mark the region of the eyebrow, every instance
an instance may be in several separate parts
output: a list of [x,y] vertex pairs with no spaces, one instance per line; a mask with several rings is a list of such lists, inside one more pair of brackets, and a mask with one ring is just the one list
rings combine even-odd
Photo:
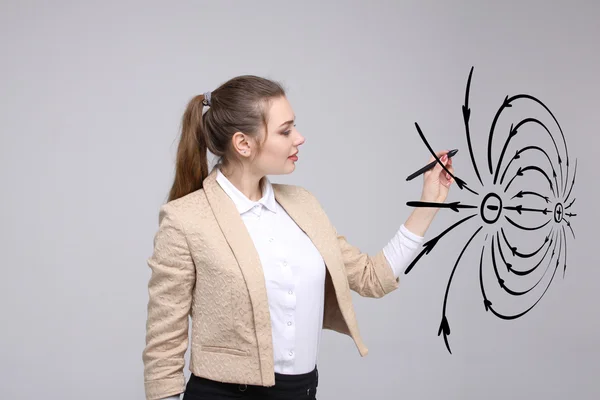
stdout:
[[293,120],[289,120],[281,124],[279,127],[293,123],[296,118],[295,114],[294,117],[294,119]]

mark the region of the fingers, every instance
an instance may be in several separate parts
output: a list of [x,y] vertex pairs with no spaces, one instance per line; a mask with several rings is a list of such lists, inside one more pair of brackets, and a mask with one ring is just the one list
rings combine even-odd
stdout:
[[451,181],[454,174],[454,168],[450,165],[445,166],[450,173],[451,174],[449,174],[445,172],[447,180]]
[[[442,164],[441,166],[440,163],[436,162],[435,166],[431,169],[427,175],[428,176],[436,177],[440,176],[439,177],[438,179],[442,177],[442,173],[445,174],[447,173],[443,170]],[[442,154],[443,155],[439,158],[443,165],[448,165],[448,164],[450,160],[446,159],[444,159],[444,152],[438,152]]]
[[452,165],[452,159],[448,159],[448,161],[445,166],[446,166],[446,169],[451,173],[449,174],[444,171],[445,174],[447,179],[449,180],[453,177],[450,174],[454,175],[454,169]]
[[[441,160],[442,156],[448,153],[450,151],[448,150],[443,150],[435,153],[437,157]],[[435,160],[435,159],[432,154],[432,156],[430,156],[428,163],[429,161],[429,163]]]
[[[434,179],[442,184],[448,188],[453,181],[452,176],[445,171],[440,163],[436,162],[435,166],[424,174],[424,180]],[[450,150],[443,150],[435,153],[441,162],[452,175],[454,174],[454,170],[452,168],[452,158],[447,158],[447,154]],[[432,155],[429,162],[433,162],[435,159]]]
[[448,153],[449,153],[449,150],[442,150],[436,153],[436,154],[438,157],[439,158]]
[[450,185],[453,181],[452,177],[450,174],[454,175],[454,169],[452,165],[451,164],[452,160],[451,158],[447,164],[446,165],[446,169],[451,173],[449,174],[448,172],[444,171],[441,172],[444,176],[443,182],[445,186],[449,187]]

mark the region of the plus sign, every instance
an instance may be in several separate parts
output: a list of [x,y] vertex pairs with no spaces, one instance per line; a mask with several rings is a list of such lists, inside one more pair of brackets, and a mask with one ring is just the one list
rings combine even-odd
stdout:
[[554,218],[556,223],[558,223],[562,221],[563,220],[564,210],[563,206],[561,203],[557,203],[554,212]]

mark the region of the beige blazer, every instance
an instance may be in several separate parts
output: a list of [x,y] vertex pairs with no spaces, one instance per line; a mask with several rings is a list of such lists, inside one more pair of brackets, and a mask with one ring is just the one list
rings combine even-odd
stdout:
[[[216,182],[216,169],[203,181],[203,188],[162,206],[159,213],[159,228],[155,236],[153,255],[147,260],[152,273],[148,284],[149,296],[145,347],[143,351],[145,389],[147,399],[156,399],[183,392],[185,388],[184,355],[188,347],[188,315],[192,322],[191,338],[190,371],[197,376],[224,382],[274,386],[274,362],[268,301],[261,263],[253,242],[234,203]],[[338,235],[316,198],[304,188],[292,185],[272,184],[276,200],[312,241],[327,265],[323,327],[352,337],[361,356],[365,356],[368,351],[359,333],[350,290],[367,297],[380,297],[396,289],[398,282],[382,251],[371,257],[348,243],[344,236]]]

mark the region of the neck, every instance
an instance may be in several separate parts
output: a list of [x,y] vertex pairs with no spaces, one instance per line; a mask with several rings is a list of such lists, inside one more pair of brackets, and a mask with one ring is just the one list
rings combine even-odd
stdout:
[[242,193],[249,199],[252,201],[259,201],[262,197],[262,189],[261,185],[263,177],[255,175],[248,171],[242,170],[238,168],[232,171],[221,168],[221,173]]

